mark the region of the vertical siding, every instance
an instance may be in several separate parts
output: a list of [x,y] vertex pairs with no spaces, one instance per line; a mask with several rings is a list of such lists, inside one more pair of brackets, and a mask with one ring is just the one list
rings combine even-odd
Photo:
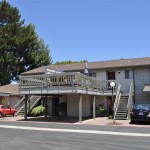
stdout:
[[[125,93],[129,92],[131,82],[133,82],[133,77],[130,79],[125,79],[125,70],[131,70],[131,71],[133,75],[133,71],[132,68],[122,68],[120,69],[116,68],[111,71],[114,71],[115,71],[116,81],[120,83],[121,85],[121,91]],[[94,72],[97,72],[97,76],[96,77],[101,80],[107,80],[107,70],[98,70]],[[110,71],[112,70],[108,70]]]
[[97,76],[96,77],[101,80],[106,80],[107,76],[106,74],[106,70],[98,70],[97,72]]
[[[66,103],[67,105],[67,99],[66,95],[63,95],[63,96],[59,98],[59,103]],[[62,116],[64,115],[64,113],[60,112],[59,111],[59,115]]]
[[121,85],[121,91],[125,93],[128,93],[130,88],[131,82],[133,82],[133,77],[132,75],[132,78],[128,79],[125,79],[125,70],[131,70],[131,74],[133,75],[133,71],[133,69],[129,68],[125,68],[123,69],[118,69],[114,72],[116,72],[116,81],[120,83]]
[[[78,117],[79,115],[79,94],[68,94],[67,97],[67,116],[74,117]],[[93,100],[93,96],[87,95],[82,95],[82,115],[83,117],[87,117],[92,116],[92,110]],[[104,104],[106,109],[107,109],[107,106],[106,97],[102,96],[96,96],[96,107],[99,104]]]
[[79,108],[78,104],[79,100],[79,95],[77,94],[68,94],[67,97],[67,116],[75,117],[79,115]]
[[48,114],[49,115],[51,116],[52,114],[52,98],[50,97],[48,97],[47,102],[48,110],[47,108]]
[[145,103],[149,102],[150,104],[150,94],[148,93],[144,93],[143,90],[145,85],[150,84],[150,72],[149,67],[144,67],[146,68],[139,68],[134,70],[134,75],[135,81],[134,79],[135,83],[134,81],[135,85],[135,102],[141,102]]
[[[67,97],[67,116],[76,117],[80,116],[79,115],[79,94],[68,94]],[[91,113],[90,103],[91,99],[91,96],[89,95],[82,95],[82,116],[85,117],[89,117]]]
[[100,104],[104,104],[105,108],[106,110],[107,108],[107,99],[106,101],[107,97],[105,96],[96,96],[96,106]]
[[18,96],[9,96],[8,98],[10,106],[10,107],[14,108],[14,107],[16,104],[20,99],[20,97]]

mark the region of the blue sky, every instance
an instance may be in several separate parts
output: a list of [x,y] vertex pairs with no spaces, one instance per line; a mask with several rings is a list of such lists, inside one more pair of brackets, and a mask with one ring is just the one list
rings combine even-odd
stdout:
[[114,59],[127,58],[134,58],[141,57],[150,56],[150,0],[7,0],[10,4],[17,7],[21,15],[25,20],[25,24],[31,23],[35,25],[37,34],[48,44],[51,50],[51,54],[53,62],[60,61],[64,61],[69,60],[78,61],[87,59],[89,61],[97,61]]

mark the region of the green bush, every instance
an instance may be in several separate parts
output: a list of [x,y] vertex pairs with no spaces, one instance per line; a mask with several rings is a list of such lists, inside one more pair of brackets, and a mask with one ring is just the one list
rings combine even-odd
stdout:
[[110,115],[109,114],[108,119],[113,119],[113,117],[114,116]]
[[98,116],[102,116],[102,117],[107,115],[107,111],[105,109],[104,104],[98,104],[100,105],[96,106],[96,115]]
[[31,114],[31,115],[35,117],[35,116],[39,116],[43,115],[44,110],[45,112],[45,106],[44,108],[41,104],[40,106],[38,106],[32,109]]

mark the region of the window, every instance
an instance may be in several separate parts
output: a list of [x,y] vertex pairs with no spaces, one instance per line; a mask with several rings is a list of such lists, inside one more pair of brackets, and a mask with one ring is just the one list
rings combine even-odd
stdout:
[[89,76],[92,77],[96,77],[96,72],[93,72],[89,73]]
[[6,109],[6,106],[2,105],[1,107],[2,109]]
[[131,79],[132,78],[132,74],[131,70],[125,70],[125,79]]

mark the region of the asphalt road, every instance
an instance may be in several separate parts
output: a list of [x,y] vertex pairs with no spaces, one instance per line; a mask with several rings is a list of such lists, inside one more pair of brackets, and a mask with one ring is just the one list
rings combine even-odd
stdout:
[[[141,128],[135,127],[130,127],[108,126],[98,126],[76,125],[66,124],[46,123],[24,122],[6,122],[0,121],[0,150],[150,150],[150,128],[146,127],[147,128],[139,127]],[[117,135],[118,133],[122,133],[121,135]],[[138,136],[133,134],[138,133]],[[123,135],[127,133],[130,135]],[[88,131],[85,134],[84,131]],[[58,130],[61,129],[61,131]]]

